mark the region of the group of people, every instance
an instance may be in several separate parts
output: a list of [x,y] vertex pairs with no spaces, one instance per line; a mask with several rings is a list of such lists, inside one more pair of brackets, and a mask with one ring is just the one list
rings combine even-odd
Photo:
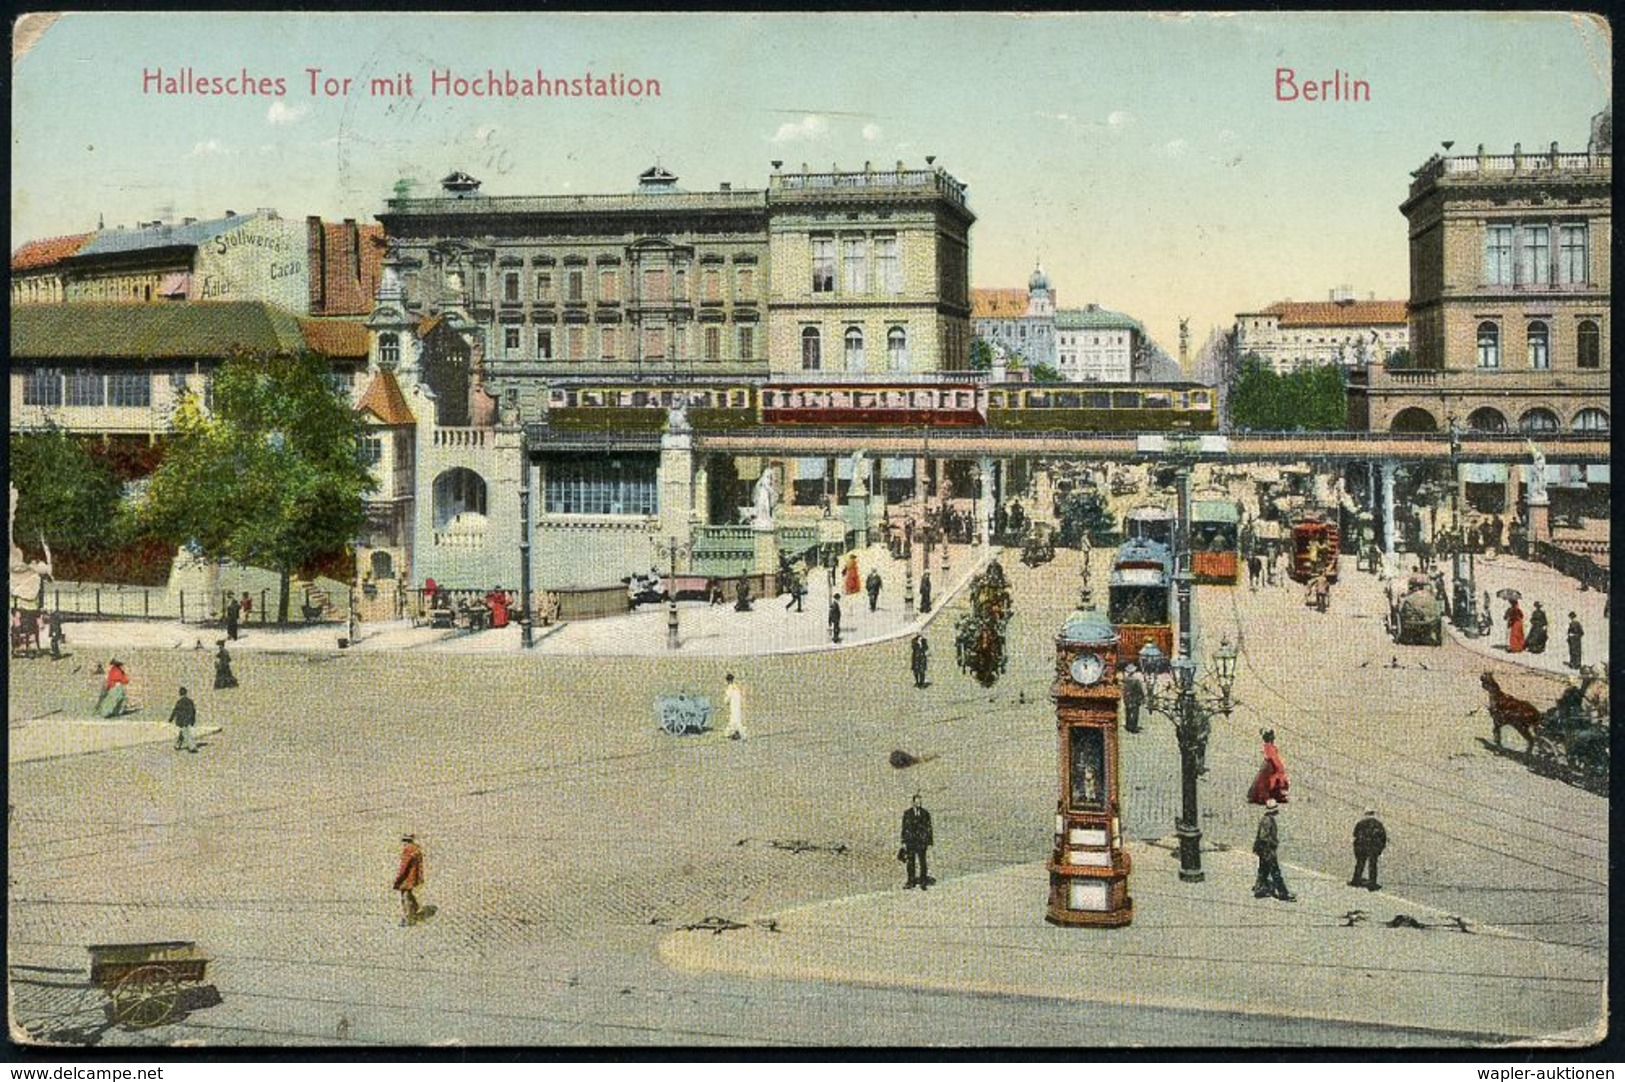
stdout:
[[[1549,619],[1540,601],[1533,602],[1533,608],[1526,619],[1518,596],[1514,595],[1503,615],[1507,631],[1506,649],[1510,653],[1542,654],[1548,645],[1549,631]],[[1567,656],[1566,667],[1579,671],[1582,664],[1584,629],[1575,611],[1568,612],[1568,623],[1566,631]]]
[[10,657],[32,656],[43,650],[42,640],[48,641],[52,659],[62,658],[61,645],[66,638],[60,614],[41,609],[28,609],[13,605],[11,610],[10,627]]

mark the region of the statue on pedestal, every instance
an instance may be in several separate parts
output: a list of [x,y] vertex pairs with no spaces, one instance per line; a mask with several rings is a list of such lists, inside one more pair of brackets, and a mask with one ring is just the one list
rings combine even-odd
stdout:
[[1549,502],[1547,489],[1546,466],[1546,457],[1539,447],[1531,440],[1526,440],[1531,450],[1532,464],[1527,475],[1528,483],[1528,504],[1533,505],[1543,505]]
[[764,464],[762,471],[755,484],[753,492],[754,511],[753,516],[753,524],[757,529],[764,530],[771,529],[774,524],[774,506],[777,501],[777,488],[773,467]]
[[865,450],[859,449],[853,453],[851,460],[852,479],[848,495],[857,496],[868,496],[868,468]]

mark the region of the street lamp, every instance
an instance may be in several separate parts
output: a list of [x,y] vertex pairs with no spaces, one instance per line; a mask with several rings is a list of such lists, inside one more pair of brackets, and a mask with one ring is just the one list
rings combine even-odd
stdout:
[[668,601],[667,622],[667,648],[671,650],[679,649],[679,626],[677,604],[676,574],[678,554],[689,555],[693,548],[693,541],[683,542],[674,536],[664,539],[650,539],[658,558],[663,549],[669,557],[669,575],[666,582],[666,589]]
[[1217,686],[1205,681],[1200,685],[1196,680],[1196,662],[1189,656],[1176,657],[1170,664],[1174,683],[1170,691],[1162,691],[1156,681],[1148,681],[1147,709],[1173,721],[1181,759],[1182,800],[1180,816],[1176,823],[1176,833],[1179,840],[1180,880],[1199,883],[1205,878],[1201,863],[1201,836],[1197,791],[1197,776],[1205,771],[1205,755],[1213,716],[1229,716],[1237,704],[1232,695],[1238,651],[1227,638],[1214,654],[1212,677]]
[[521,594],[521,627],[522,647],[529,650],[533,645],[531,542],[531,450],[532,444],[531,425],[520,425],[520,466],[521,472],[519,490],[521,536],[519,545]]
[[1452,538],[1453,620],[1457,628],[1465,635],[1476,637],[1478,632],[1474,559],[1468,544],[1460,503],[1461,432],[1455,416],[1451,415],[1448,420],[1449,426],[1450,474],[1449,484],[1453,523]]

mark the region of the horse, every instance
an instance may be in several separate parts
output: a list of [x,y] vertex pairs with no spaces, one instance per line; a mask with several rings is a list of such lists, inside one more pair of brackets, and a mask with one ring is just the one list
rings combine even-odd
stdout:
[[1500,688],[1493,674],[1486,672],[1481,675],[1481,684],[1490,696],[1489,711],[1494,728],[1493,737],[1497,747],[1501,746],[1501,732],[1504,727],[1511,727],[1527,741],[1526,754],[1533,752],[1536,730],[1542,725],[1543,713],[1533,705],[1506,693]]

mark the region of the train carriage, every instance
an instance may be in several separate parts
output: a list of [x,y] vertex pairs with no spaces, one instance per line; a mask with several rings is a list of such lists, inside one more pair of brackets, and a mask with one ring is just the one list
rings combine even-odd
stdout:
[[1292,558],[1289,574],[1295,582],[1306,583],[1316,576],[1322,567],[1326,569],[1328,583],[1336,583],[1338,576],[1338,558],[1340,550],[1340,528],[1326,512],[1302,512],[1292,523]]
[[1154,643],[1166,659],[1173,656],[1172,600],[1171,583],[1173,565],[1171,551],[1167,546],[1143,539],[1131,539],[1120,546],[1114,558],[1108,589],[1108,616],[1119,635],[1119,657],[1136,657],[1146,643]]
[[1126,538],[1149,541],[1165,546],[1172,551],[1178,515],[1174,510],[1162,504],[1146,504],[1131,508],[1124,516],[1123,534]]
[[839,383],[774,383],[759,389],[761,424],[793,426],[806,425],[897,427],[969,427],[987,424],[983,389],[974,383],[891,384]]
[[669,411],[681,403],[686,404],[689,421],[695,428],[709,432],[749,426],[755,423],[756,388],[747,383],[674,385],[597,383],[553,386],[548,393],[548,423],[553,428],[569,432],[656,432],[665,428]]
[[987,422],[995,428],[1017,430],[1044,430],[1090,432],[1147,432],[1177,429],[1216,431],[1217,423],[1212,389],[1194,384],[1068,384],[999,384],[988,388]]
[[1211,584],[1235,584],[1238,578],[1238,544],[1239,518],[1235,503],[1228,500],[1198,500],[1192,504],[1191,529],[1192,574],[1196,582]]

